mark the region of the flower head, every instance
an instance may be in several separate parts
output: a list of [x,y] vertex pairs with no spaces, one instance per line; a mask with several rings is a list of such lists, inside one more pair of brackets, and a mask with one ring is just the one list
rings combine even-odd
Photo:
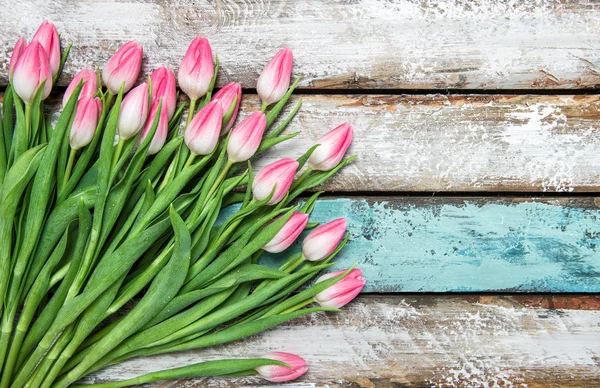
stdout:
[[185,143],[194,155],[208,155],[214,150],[218,142],[220,134],[222,121],[222,110],[219,101],[212,101],[205,106],[194,116],[185,131],[184,138]]
[[42,94],[42,99],[47,98],[51,91],[52,87],[52,75],[47,55],[45,51],[38,41],[32,41],[22,52],[15,66],[13,73],[13,86],[15,91],[24,102],[30,103],[34,100],[35,94],[42,84],[45,85]]
[[99,98],[85,96],[78,101],[75,115],[71,129],[69,141],[71,148],[76,149],[82,148],[90,143],[94,136],[102,108],[102,104]]
[[187,94],[190,99],[196,100],[203,96],[207,93],[212,78],[214,74],[214,66],[212,56],[212,52],[208,39],[197,36],[191,43],[182,61],[178,74],[178,82],[181,89]]
[[344,218],[340,218],[319,226],[310,232],[306,237],[303,242],[302,248],[303,256],[306,260],[313,261],[318,261],[322,260],[331,254],[339,244],[343,237],[346,230],[346,221]]
[[53,24],[47,21],[44,21],[33,36],[32,41],[38,41],[45,51],[49,61],[50,68],[52,75],[56,75],[59,69],[61,60],[60,45],[60,41],[57,29]]
[[260,376],[271,382],[285,382],[293,380],[304,374],[308,370],[306,361],[302,358],[294,354],[282,352],[272,352],[263,356],[263,358],[272,359],[286,363],[291,366],[289,367],[278,365],[269,365],[257,367],[256,370]]
[[252,189],[254,200],[261,201],[265,199],[273,192],[273,195],[267,203],[269,205],[273,205],[281,201],[287,193],[293,181],[297,169],[299,165],[295,159],[287,158],[283,158],[262,168],[256,176],[253,182]]
[[255,112],[247,117],[234,128],[230,136],[227,146],[227,151],[229,159],[233,162],[241,162],[250,159],[257,151],[261,143],[266,126],[266,116],[261,112]]
[[290,84],[290,80],[293,61],[293,55],[291,49],[285,48],[277,53],[265,67],[260,76],[257,82],[257,92],[261,98],[263,104],[270,104],[279,101],[285,94]]
[[124,92],[129,91],[137,79],[141,68],[143,52],[143,47],[134,41],[130,41],[120,47],[112,57],[108,61],[103,68],[102,77],[104,82],[111,93],[115,94],[119,93],[122,84],[124,84]]
[[309,166],[315,170],[324,171],[328,171],[334,168],[342,159],[353,139],[353,129],[349,123],[343,123],[321,137],[317,142],[319,145],[310,156],[309,161]]
[[[359,269],[352,269],[346,276],[336,283],[317,294],[314,298],[315,301],[323,307],[336,308],[342,307],[354,299],[364,287],[366,280],[362,275],[362,271]],[[327,274],[326,274],[317,279],[316,283],[318,283],[337,276],[345,272],[347,270],[342,270]]]
[[280,231],[274,236],[272,240],[265,245],[262,249],[271,253],[278,253],[283,251],[289,247],[297,238],[302,233],[308,222],[309,217],[308,214],[298,212],[294,212],[288,221],[284,225]]

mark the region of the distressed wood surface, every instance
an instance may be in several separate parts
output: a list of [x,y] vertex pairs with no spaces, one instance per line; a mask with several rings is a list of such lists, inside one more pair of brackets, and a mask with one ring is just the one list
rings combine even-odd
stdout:
[[[372,197],[368,198],[344,198],[320,200],[310,220],[324,222],[346,216],[351,240],[338,257],[335,269],[347,268],[355,263],[363,270],[368,282],[364,292],[483,292],[497,291],[520,292],[600,292],[600,202],[591,198],[567,199],[510,199],[397,197],[385,198]],[[265,259],[274,266],[281,262],[282,255]]]
[[[354,139],[348,154],[359,155],[354,162],[327,181],[321,189],[339,192],[399,192],[403,191],[430,192],[464,191],[471,192],[600,192],[600,95],[551,96],[485,95],[409,95],[312,95],[302,96],[303,106],[284,133],[301,132],[297,137],[266,152],[256,163],[257,168],[282,157],[298,157],[311,147],[321,135],[344,121],[351,122],[354,128]],[[240,119],[261,107],[257,95],[244,95]],[[301,96],[295,96],[284,113],[291,110]],[[49,105],[55,110],[59,106],[55,98]]]
[[[2,0],[0,18],[0,68],[7,69],[10,50],[20,35],[31,35],[42,20],[49,19],[58,25],[64,41],[76,43],[66,71],[69,76],[84,66],[101,65],[121,43],[134,38],[144,45],[147,53],[146,70],[161,65],[177,68],[188,44],[198,34],[207,36],[221,59],[222,73],[219,84],[238,80],[246,87],[254,87],[258,73],[270,57],[281,47],[291,47],[295,54],[295,73],[302,76],[302,88],[467,88],[476,89],[591,88],[600,85],[600,8],[597,2],[586,0],[539,0],[532,2],[497,0],[481,2],[467,2],[460,0],[374,0],[329,2],[293,1],[229,1],[160,0],[98,1],[41,0],[24,2]],[[6,71],[2,71],[1,83],[6,83]]]
[[156,383],[152,387],[303,387],[393,388],[406,387],[596,387],[600,374],[600,300],[598,296],[455,296],[373,295],[360,297],[349,305],[343,314],[317,314],[295,320],[249,339],[210,349],[133,360],[100,371],[85,381],[92,382],[130,378],[146,372],[220,358],[256,357],[271,351],[288,351],[302,355],[309,362],[309,372],[298,380],[285,384],[269,384],[256,377],[237,378],[193,379]]
[[[303,97],[303,106],[298,116],[288,128],[288,132],[302,131],[297,138],[276,148],[262,159],[266,162],[288,155],[298,156],[312,145],[317,138],[341,122],[350,121],[355,129],[354,140],[349,152],[358,155],[357,160],[327,182],[324,189],[339,191],[516,191],[526,192],[557,191],[600,191],[600,97],[595,95],[581,96],[542,96],[492,95],[448,96],[440,95],[406,96],[357,95],[339,96],[315,95]],[[245,111],[256,110],[259,104],[256,99],[246,98]]]

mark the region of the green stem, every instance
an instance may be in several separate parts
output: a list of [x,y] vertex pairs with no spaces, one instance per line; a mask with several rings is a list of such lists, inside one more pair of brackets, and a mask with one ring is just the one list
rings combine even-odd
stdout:
[[187,128],[193,117],[195,112],[196,102],[197,104],[197,99],[191,99],[190,101],[189,110],[186,123],[185,128]]
[[302,254],[299,254],[299,255],[298,259],[287,266],[281,270],[287,273],[291,273],[292,272],[305,261],[305,260]]
[[300,186],[300,185],[313,171],[314,170],[310,167],[307,167],[307,168],[294,182],[290,191],[292,191],[296,188]]
[[263,102],[261,105],[261,111],[263,114],[266,110],[268,106],[269,105]]
[[71,148],[68,159],[63,180],[62,185],[60,189],[61,193],[64,188],[69,180],[72,170],[74,163],[75,158],[77,151],[77,149]]
[[31,104],[26,102],[25,105],[25,132],[26,140],[25,144],[29,145],[32,128],[31,130],[31,117],[32,111]]
[[190,153],[190,154],[184,165],[183,169],[184,169],[192,165],[196,157],[197,156],[192,153]]
[[280,313],[281,315],[293,312],[302,308],[314,302],[314,298],[312,297],[308,299],[299,303]]
[[204,202],[207,203],[209,202],[212,196],[219,186],[223,180],[224,180],[233,164],[229,159],[228,159],[223,169],[219,175],[216,179],[208,193]]
[[118,143],[116,146],[115,152],[114,152],[112,161],[111,166],[111,171],[113,170],[119,159],[123,149],[125,142],[125,140],[121,139],[119,139]]

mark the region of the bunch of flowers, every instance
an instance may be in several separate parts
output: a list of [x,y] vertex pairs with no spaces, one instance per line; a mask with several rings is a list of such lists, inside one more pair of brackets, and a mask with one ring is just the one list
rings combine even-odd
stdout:
[[[290,84],[292,53],[288,48],[278,52],[261,73],[256,86],[263,103],[259,111],[246,114],[236,126],[243,91],[238,83],[230,83],[212,95],[219,65],[206,38],[196,37],[185,54],[177,76],[168,68],[160,67],[136,87],[144,49],[134,41],[122,45],[99,73],[85,68],[75,76],[64,95],[62,111],[55,122],[44,111],[44,102],[60,74],[70,48],[61,54],[59,35],[54,25],[45,21],[29,43],[22,37],[15,46],[10,63],[10,83],[4,95],[0,133],[0,316],[0,387],[66,387],[93,371],[134,357],[209,347],[251,336],[286,321],[315,312],[336,311],[358,295],[365,283],[360,270],[352,268],[323,275],[315,283],[310,280],[327,267],[348,240],[344,218],[318,226],[308,220],[321,192],[297,200],[306,191],[318,186],[353,159],[343,157],[352,140],[352,127],[345,122],[325,135],[299,158],[283,158],[254,173],[249,160],[298,134],[281,135],[301,106],[301,101],[282,119],[277,120],[299,80]],[[284,382],[306,373],[306,362],[296,355],[279,352],[252,359],[210,361],[96,386],[115,387],[177,377],[258,374],[271,381]],[[259,263],[262,252],[283,253],[306,229],[313,229],[303,241],[301,252],[288,255],[277,269]],[[176,85],[189,97],[189,103],[178,97]]]

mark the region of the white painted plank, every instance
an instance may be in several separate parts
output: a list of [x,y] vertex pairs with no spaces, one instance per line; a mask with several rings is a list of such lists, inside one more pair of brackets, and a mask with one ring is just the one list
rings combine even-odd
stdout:
[[[221,84],[232,81],[241,81],[245,87],[254,87],[258,73],[267,60],[281,47],[291,47],[295,53],[295,73],[303,77],[301,86],[311,88],[472,88],[476,89],[587,88],[600,85],[600,8],[596,2],[588,0],[538,0],[530,2],[496,0],[481,2],[466,2],[459,0],[373,0],[326,2],[272,0],[259,2],[239,0],[206,1],[180,0],[170,1],[118,0],[40,0],[24,2],[1,0],[0,25],[0,69],[6,70],[10,49],[20,35],[31,35],[42,20],[49,19],[59,26],[64,42],[74,41],[75,46],[66,70],[68,77],[84,66],[100,66],[121,43],[134,38],[146,47],[146,70],[162,65],[177,68],[189,41],[198,34],[209,37],[222,62]],[[4,70],[0,83],[7,83]]]
[[[390,192],[411,191],[456,192],[600,192],[600,127],[597,123],[600,116],[600,96],[594,95],[523,95],[437,95],[304,95],[302,108],[284,133],[301,132],[296,138],[276,146],[254,162],[257,169],[282,157],[298,157],[313,145],[319,137],[335,126],[346,121],[353,123],[354,141],[348,153],[359,155],[356,160],[326,182],[322,189],[347,192],[365,191]],[[261,106],[257,95],[244,95],[238,121]],[[301,97],[292,98],[282,115],[287,114]],[[57,100],[50,100],[49,105],[55,112],[58,108]]]
[[[136,359],[102,370],[85,381],[100,381],[130,378],[141,373],[184,365],[205,360],[259,356],[270,351],[289,351],[304,356],[309,363],[309,371],[303,378],[288,384],[276,384],[267,386],[292,387],[382,387],[413,386],[467,387],[494,386],[535,387],[594,386],[600,376],[598,361],[600,354],[600,301],[594,296],[570,297],[421,296],[398,295],[394,296],[363,296],[348,306],[344,314],[318,314],[296,320],[250,339],[211,349]],[[152,385],[156,387],[267,387],[258,377],[230,379],[189,379]],[[539,308],[549,303],[561,310]]]
[[[358,191],[501,191],[546,192],[598,191],[600,187],[600,129],[597,123],[600,113],[600,98],[594,95],[584,96],[451,96],[436,95],[416,96],[378,96],[374,95],[334,96],[303,96],[304,103],[298,116],[288,128],[288,132],[302,131],[298,137],[273,149],[260,159],[262,164],[284,156],[299,156],[315,142],[318,137],[341,122],[349,121],[355,129],[354,140],[349,152],[358,155],[357,160],[327,182],[325,188],[329,190]],[[258,100],[247,98],[244,111],[258,110]]]

